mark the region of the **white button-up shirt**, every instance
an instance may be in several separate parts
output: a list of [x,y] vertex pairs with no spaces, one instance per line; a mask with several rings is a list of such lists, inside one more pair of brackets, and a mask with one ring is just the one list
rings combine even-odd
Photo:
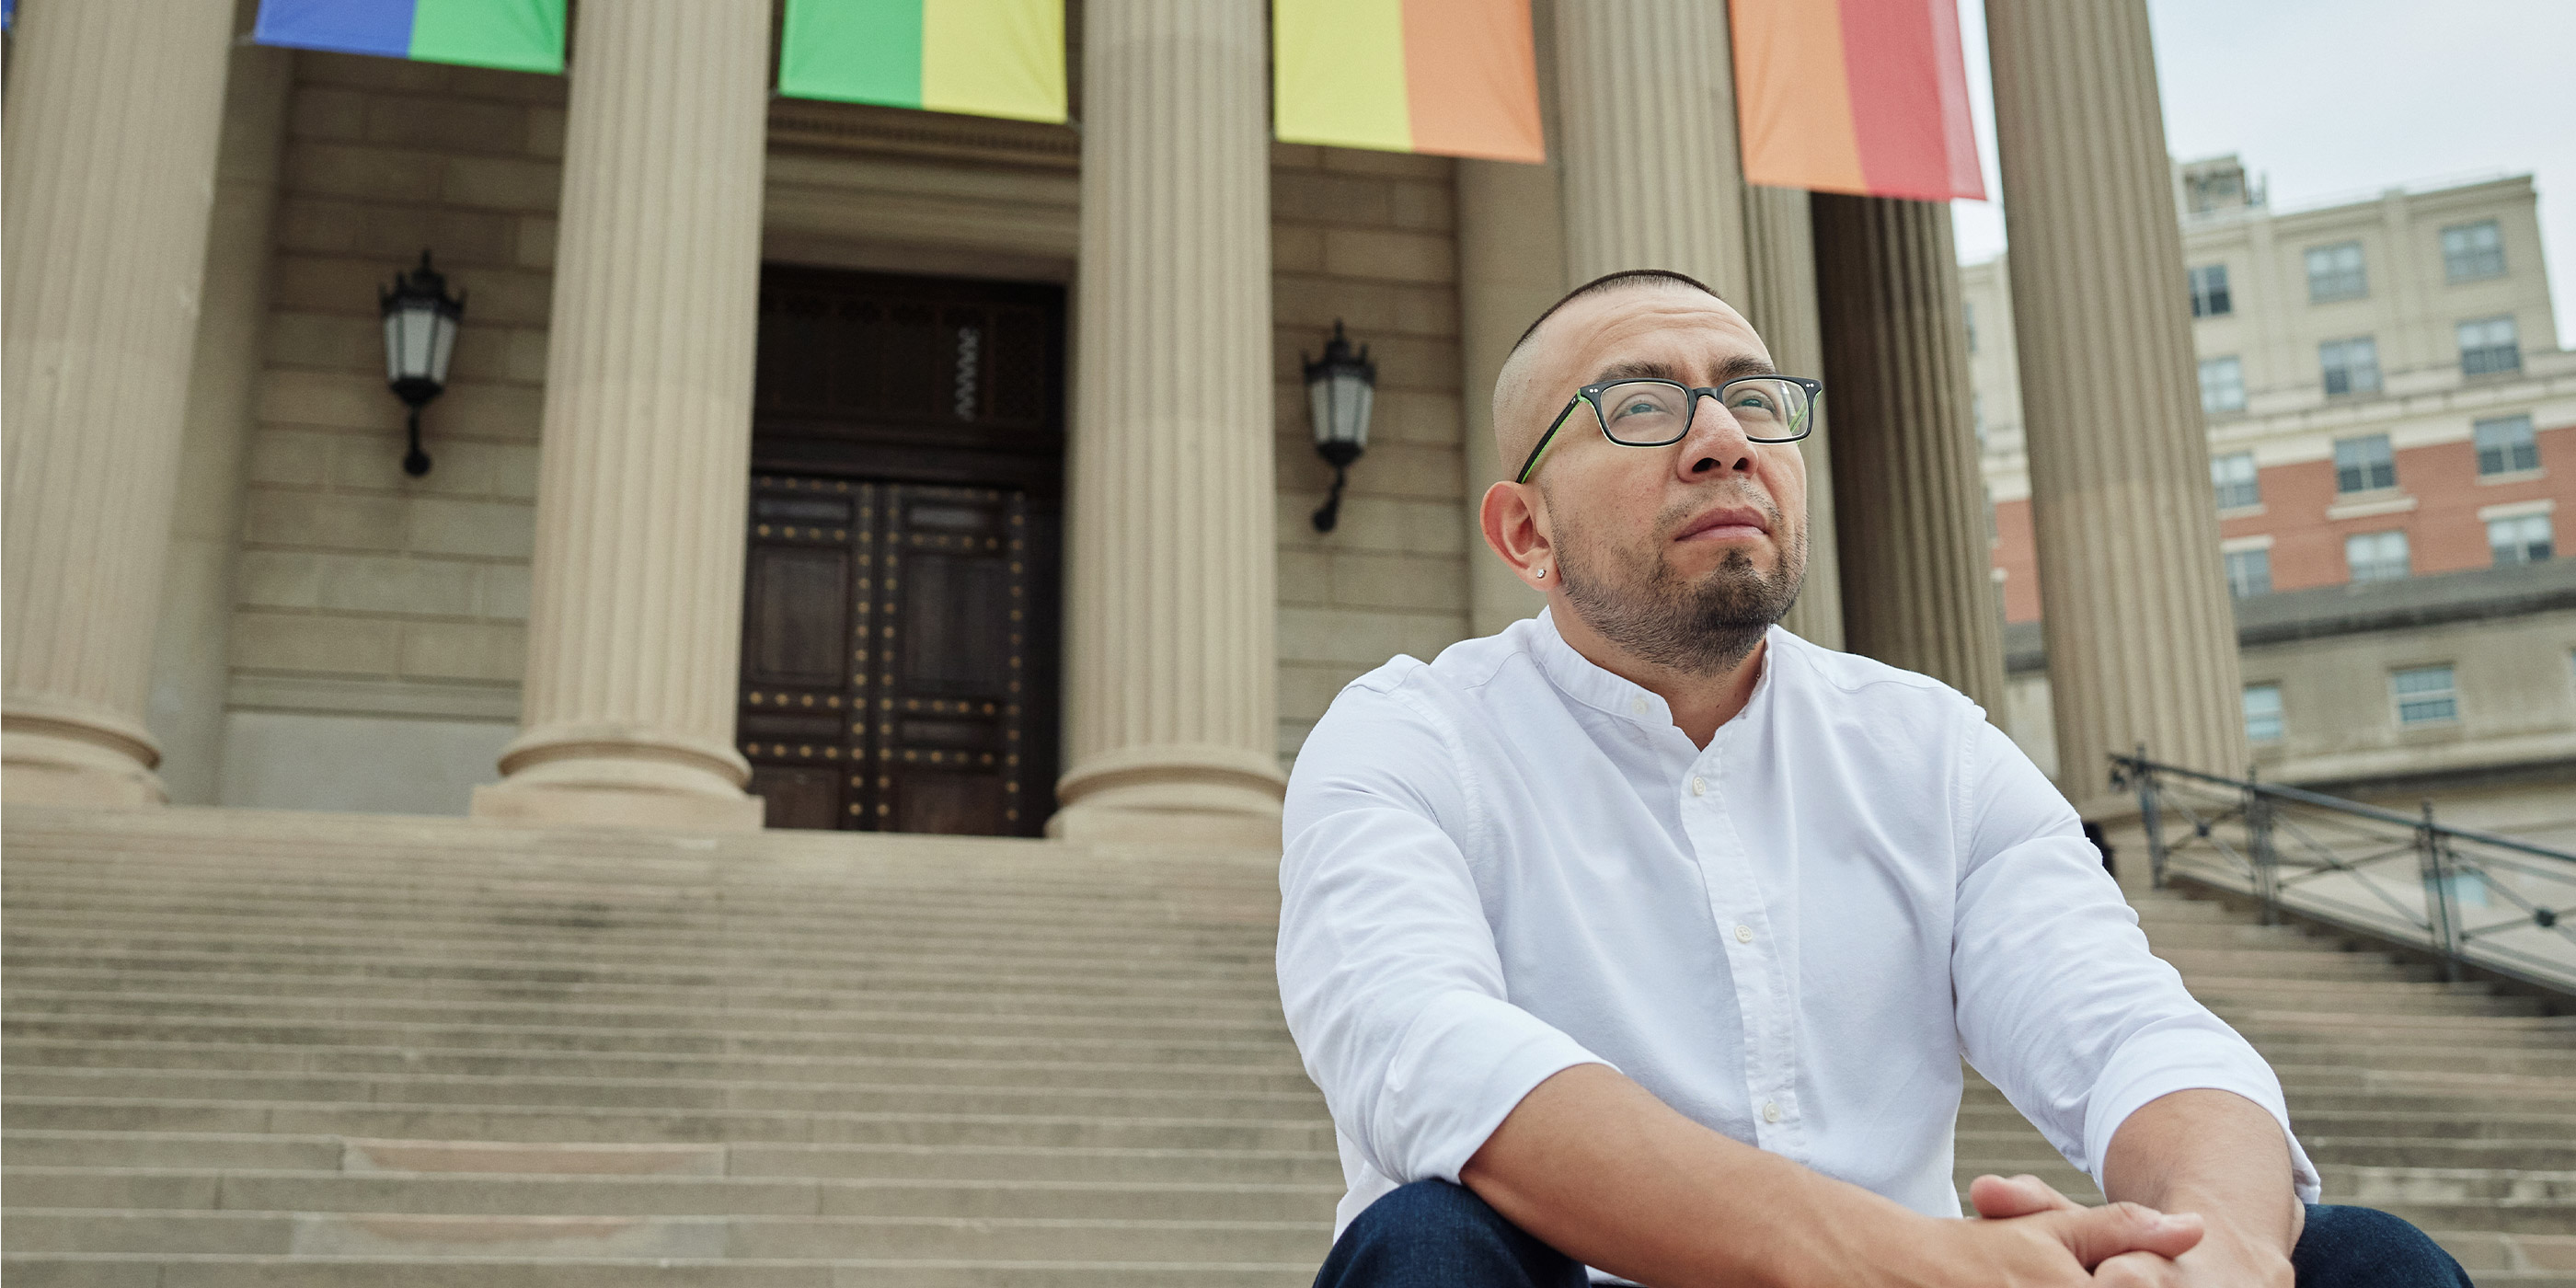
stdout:
[[[1347,1185],[1335,1232],[1396,1184],[1458,1174],[1526,1093],[1564,1067],[1604,1062],[1704,1126],[1933,1215],[1960,1215],[1951,1161],[1964,1058],[1994,1082],[2070,1161],[2096,1177],[2112,1134],[2141,1105],[2182,1088],[2225,1088],[2288,1120],[2277,1078],[2250,1045],[2193,999],[2148,943],[2065,799],[1973,702],[1931,679],[1814,645],[1775,627],[1749,704],[1700,749],[1674,724],[1662,698],[1583,659],[1542,614],[1423,662],[1402,656],[1346,687],[1304,743],[1286,794],[1278,973],[1288,1024],[1334,1118]],[[2313,1200],[2317,1173],[2292,1137],[2298,1191]]]

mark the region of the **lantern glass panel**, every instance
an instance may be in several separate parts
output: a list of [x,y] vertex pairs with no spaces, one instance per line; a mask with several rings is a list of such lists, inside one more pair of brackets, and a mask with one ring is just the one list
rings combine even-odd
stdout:
[[403,300],[395,311],[400,319],[399,377],[416,379],[430,376],[437,324],[437,308],[433,301]]
[[446,382],[460,320],[443,309],[433,310],[431,319],[434,336],[429,356],[428,375],[431,381],[443,387]]
[[1365,447],[1373,400],[1373,388],[1366,378],[1355,372],[1335,372],[1328,381],[1333,390],[1334,418],[1332,422],[1334,436],[1337,440]]
[[402,310],[387,310],[382,317],[384,332],[388,383],[397,382],[403,377],[400,359],[402,351]]

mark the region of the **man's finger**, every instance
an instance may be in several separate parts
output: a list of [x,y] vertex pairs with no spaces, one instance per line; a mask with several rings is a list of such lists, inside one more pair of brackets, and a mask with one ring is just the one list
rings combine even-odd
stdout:
[[2025,1174],[2007,1178],[1989,1174],[1976,1177],[1970,1188],[1970,1201],[1978,1215],[1987,1219],[2005,1219],[2058,1210],[2077,1210],[2082,1206],[2033,1175]]
[[2131,1252],[2110,1258],[2094,1269],[2096,1288],[2170,1288],[2183,1282],[2181,1268],[2169,1259],[2146,1252]]
[[2171,1259],[2199,1244],[2205,1230],[2200,1216],[2187,1213],[2165,1214],[2139,1204],[2122,1202],[2098,1208],[2048,1213],[2041,1217],[2082,1266],[2091,1271],[2107,1260],[2125,1253],[2144,1252]]

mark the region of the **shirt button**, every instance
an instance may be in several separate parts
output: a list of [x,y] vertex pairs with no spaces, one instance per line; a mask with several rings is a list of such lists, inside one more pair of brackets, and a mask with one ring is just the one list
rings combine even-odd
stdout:
[[1766,1123],[1775,1124],[1780,1123],[1784,1114],[1776,1102],[1766,1101],[1762,1108],[1762,1117]]
[[1706,786],[1704,778],[1699,776],[1694,776],[1690,785],[1691,792],[1695,797],[1704,795],[1706,791]]
[[1739,924],[1734,929],[1735,938],[1741,943],[1751,944],[1755,937],[1755,932],[1749,925]]
[[1646,714],[1649,709],[1648,703],[1643,698],[1632,698],[1629,706],[1632,713],[1640,715]]

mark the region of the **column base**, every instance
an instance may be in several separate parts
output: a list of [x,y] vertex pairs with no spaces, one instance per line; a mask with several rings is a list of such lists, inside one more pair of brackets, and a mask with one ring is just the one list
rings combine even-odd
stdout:
[[1212,746],[1162,746],[1126,749],[1089,758],[1059,782],[1060,810],[1047,822],[1046,833],[1050,838],[1089,843],[1152,842],[1276,850],[1281,846],[1281,806],[1286,780],[1272,759],[1236,748]]
[[499,761],[505,780],[474,789],[469,812],[477,820],[516,825],[608,827],[684,831],[750,831],[764,826],[765,802],[741,790],[749,772],[747,763],[728,749],[663,735],[638,735],[630,730],[555,730],[526,734],[505,749]]
[[161,757],[157,746],[142,726],[96,710],[14,699],[0,719],[0,800],[8,804],[64,805],[121,808],[157,806],[167,802],[166,790],[153,769]]

